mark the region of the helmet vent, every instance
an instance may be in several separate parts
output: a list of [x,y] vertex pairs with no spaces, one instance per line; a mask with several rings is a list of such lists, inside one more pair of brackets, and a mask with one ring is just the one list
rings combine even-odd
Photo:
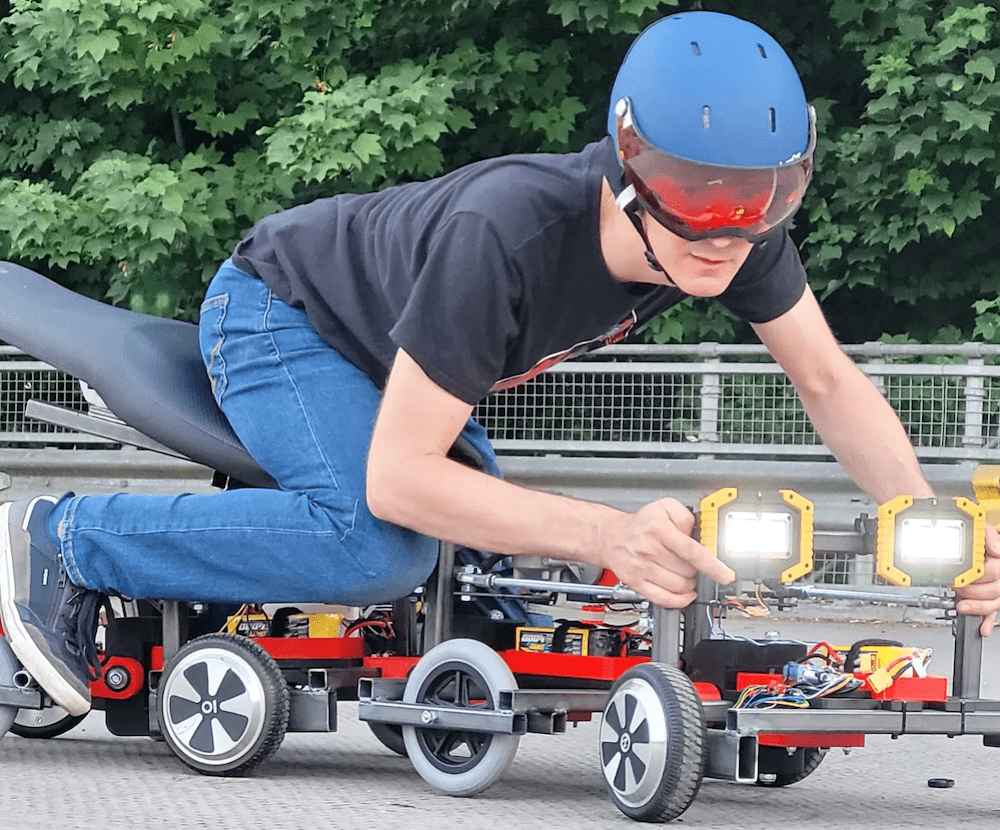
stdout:
[[701,55],[701,51],[698,42],[691,42],[691,48],[694,55],[699,56]]
[[706,130],[710,128],[710,109],[708,106],[704,106],[702,116],[703,126]]
[[770,130],[772,133],[776,132],[776,112],[774,108],[769,108],[769,122]]
[[757,47],[762,58],[767,59],[767,56],[766,51],[763,45],[759,43],[758,42]]

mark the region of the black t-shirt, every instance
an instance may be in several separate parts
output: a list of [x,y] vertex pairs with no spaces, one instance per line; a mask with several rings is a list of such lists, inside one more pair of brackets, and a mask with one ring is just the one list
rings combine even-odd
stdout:
[[[430,181],[398,185],[373,194],[336,196],[286,210],[260,220],[232,256],[236,266],[262,279],[285,302],[304,310],[322,338],[383,387],[397,348],[403,348],[439,386],[472,405],[492,391],[520,383],[558,361],[624,338],[628,332],[687,296],[674,287],[618,282],[607,269],[599,246],[600,187],[605,176],[621,176],[609,138],[571,154],[523,154],[477,162]],[[804,292],[805,275],[795,246],[784,230],[754,249],[720,300],[737,315],[752,322],[766,322],[789,310]]]

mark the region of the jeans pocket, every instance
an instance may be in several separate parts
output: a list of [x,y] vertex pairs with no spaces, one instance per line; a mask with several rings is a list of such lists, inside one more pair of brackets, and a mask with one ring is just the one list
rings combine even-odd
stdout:
[[224,324],[229,300],[229,294],[222,294],[205,299],[200,309],[199,332],[199,341],[203,359],[207,368],[213,394],[217,403],[221,407],[224,394],[228,385],[225,360],[222,350],[225,340]]

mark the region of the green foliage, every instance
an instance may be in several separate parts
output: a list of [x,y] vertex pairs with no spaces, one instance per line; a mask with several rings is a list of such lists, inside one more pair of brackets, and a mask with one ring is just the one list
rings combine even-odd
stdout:
[[75,289],[155,313],[193,318],[206,279],[257,218],[284,206],[339,192],[364,190],[432,176],[474,159],[511,151],[568,151],[592,139],[615,66],[631,36],[658,15],[663,5],[650,0],[554,0],[548,6],[529,0],[422,0],[405,4],[368,0],[14,0],[0,4],[0,238],[0,256],[47,270]]
[[839,309],[864,296],[882,307],[883,331],[910,334],[922,340],[945,338],[949,323],[971,333],[972,305],[994,277],[997,259],[985,237],[995,219],[1000,166],[995,135],[1000,93],[995,70],[1000,58],[1000,21],[992,4],[954,0],[832,1],[829,9],[845,48],[854,51],[865,65],[864,95],[854,112],[826,127],[816,186],[808,205],[810,225],[804,246],[814,285],[826,299],[841,293]]
[[[786,4],[753,0],[545,0],[229,0],[5,0],[0,8],[0,254],[44,270],[77,290],[157,313],[193,318],[207,277],[257,219],[281,207],[336,193],[371,189],[439,174],[470,161],[507,152],[574,150],[604,134],[607,97],[617,66],[634,34],[664,13],[694,6],[746,16],[772,33],[793,57],[820,118],[820,152],[815,183],[794,228],[814,285],[839,336],[846,341],[896,337],[952,342],[973,337],[1000,343],[994,282],[999,257],[992,233],[1000,215],[998,142],[1000,23],[995,3],[975,0],[824,0],[790,15]],[[645,328],[645,337],[656,342],[748,340],[752,332],[714,303],[694,302],[673,310]]]

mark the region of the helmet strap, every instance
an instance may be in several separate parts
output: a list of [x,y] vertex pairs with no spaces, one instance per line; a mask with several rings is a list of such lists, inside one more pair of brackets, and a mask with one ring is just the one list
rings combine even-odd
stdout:
[[639,215],[640,207],[634,187],[631,183],[616,197],[616,204],[627,216],[640,236],[646,248],[645,255],[647,263],[652,270],[663,273],[669,285],[677,286],[657,259],[652,249],[649,239]]

